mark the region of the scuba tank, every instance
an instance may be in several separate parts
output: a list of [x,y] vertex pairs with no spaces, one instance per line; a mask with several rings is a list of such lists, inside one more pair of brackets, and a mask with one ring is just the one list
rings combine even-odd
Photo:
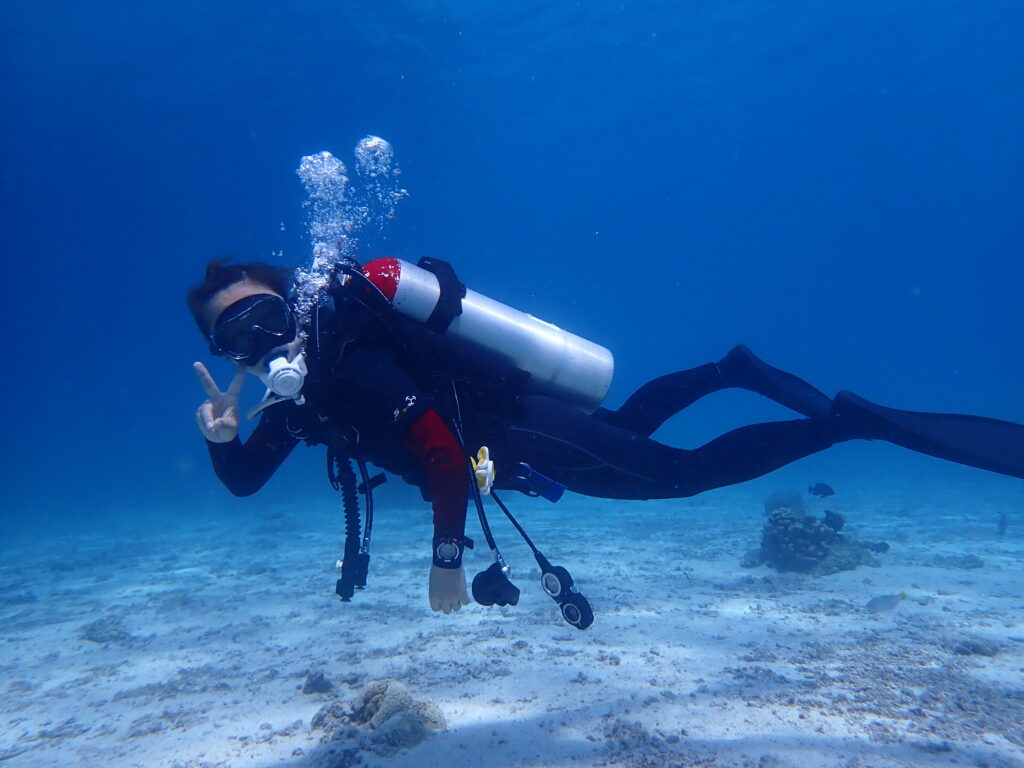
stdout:
[[614,368],[613,354],[604,347],[464,287],[446,261],[423,259],[418,266],[397,258],[380,258],[363,265],[362,273],[393,305],[400,314],[422,323],[449,338],[496,354],[513,367],[529,375],[528,389],[533,393],[553,397],[589,413],[600,407],[610,387]]

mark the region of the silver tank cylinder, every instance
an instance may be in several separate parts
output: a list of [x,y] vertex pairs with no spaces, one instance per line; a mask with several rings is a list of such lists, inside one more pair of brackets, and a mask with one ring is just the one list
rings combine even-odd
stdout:
[[[599,407],[608,393],[614,372],[614,359],[610,350],[533,316],[482,295],[469,289],[462,301],[462,313],[454,319],[445,334],[498,353],[513,365],[531,376],[529,387],[534,393],[554,397],[589,413]],[[434,274],[411,263],[396,259],[378,261],[397,262],[398,275],[392,301],[400,312],[422,323],[429,318],[440,297],[440,284]]]

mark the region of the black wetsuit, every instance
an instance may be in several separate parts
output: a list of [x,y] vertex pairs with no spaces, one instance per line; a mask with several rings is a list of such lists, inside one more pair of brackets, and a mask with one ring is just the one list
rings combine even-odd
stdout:
[[[498,472],[496,488],[507,487],[511,473],[521,461],[578,493],[606,498],[639,499],[685,497],[757,477],[841,441],[858,438],[887,440],[915,451],[1017,477],[1024,477],[1024,426],[968,415],[920,413],[883,408],[843,391],[834,400],[797,377],[767,365],[741,345],[720,361],[658,378],[637,390],[618,410],[599,409],[591,415],[552,398],[527,394],[528,383],[518,372],[502,372],[496,361],[466,356],[436,334],[406,319],[352,321],[328,315],[306,351],[310,370],[304,406],[286,403],[270,407],[244,448],[239,442],[209,446],[219,475],[234,492],[251,493],[267,479],[299,440],[335,445],[354,457],[366,459],[420,487],[425,498],[434,500],[435,528],[449,535],[462,536],[465,518],[468,457],[481,445],[489,445]],[[660,425],[704,395],[726,388],[740,388],[760,394],[800,414],[801,418],[750,425],[733,430],[694,450],[669,447],[649,437]]]
[[302,392],[303,404],[288,400],[270,406],[261,412],[260,422],[244,444],[237,438],[227,443],[207,443],[217,477],[236,495],[250,495],[263,486],[299,442],[327,445],[330,451],[328,465],[332,465],[331,455],[371,462],[421,488],[425,499],[434,501],[436,537],[463,537],[469,473],[467,459],[450,425],[440,416],[429,393],[429,378],[422,369],[411,373],[407,350],[376,322],[352,323],[346,328],[331,309],[320,308],[306,347],[308,374]]

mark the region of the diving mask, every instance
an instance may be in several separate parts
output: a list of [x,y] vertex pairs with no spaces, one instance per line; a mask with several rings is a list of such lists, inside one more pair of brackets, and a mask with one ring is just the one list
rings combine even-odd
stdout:
[[248,366],[254,366],[276,348],[287,344],[294,340],[296,335],[295,319],[287,302],[279,296],[272,294],[256,294],[239,300],[228,306],[220,315],[209,338],[211,352]]

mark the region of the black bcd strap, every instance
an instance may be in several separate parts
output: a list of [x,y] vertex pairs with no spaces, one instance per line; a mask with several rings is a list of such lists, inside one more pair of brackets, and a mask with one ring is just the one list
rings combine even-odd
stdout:
[[462,300],[466,294],[466,287],[458,278],[452,265],[444,260],[428,257],[423,257],[418,261],[418,266],[434,274],[438,279],[440,290],[440,296],[431,314],[424,324],[433,331],[439,333],[444,333],[456,317],[462,314]]

